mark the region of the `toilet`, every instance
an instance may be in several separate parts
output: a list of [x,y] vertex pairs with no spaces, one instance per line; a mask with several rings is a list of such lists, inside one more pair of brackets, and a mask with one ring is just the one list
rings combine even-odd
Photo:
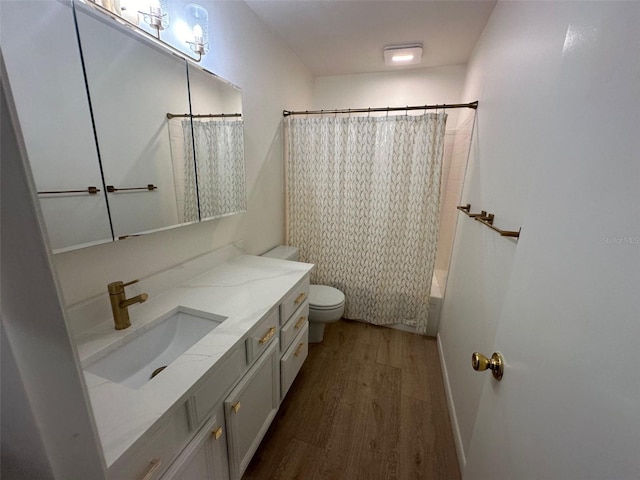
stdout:
[[[308,298],[309,304],[309,343],[318,343],[322,341],[326,324],[338,321],[344,313],[345,299],[344,293],[337,289],[326,285],[310,285]],[[297,247],[285,246],[279,246],[261,255],[267,257],[293,261],[298,261],[299,257],[299,252]]]

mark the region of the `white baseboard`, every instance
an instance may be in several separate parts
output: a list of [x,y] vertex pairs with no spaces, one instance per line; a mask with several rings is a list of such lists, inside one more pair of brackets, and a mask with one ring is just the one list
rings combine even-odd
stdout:
[[451,423],[458,459],[461,475],[464,470],[466,463],[466,458],[461,438],[455,407],[451,391],[450,384],[440,336],[438,333],[437,338],[437,345],[441,364],[445,390]]

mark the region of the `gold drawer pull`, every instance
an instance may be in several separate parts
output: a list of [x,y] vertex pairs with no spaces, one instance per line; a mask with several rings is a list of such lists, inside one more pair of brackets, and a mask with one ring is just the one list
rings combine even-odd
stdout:
[[276,327],[271,327],[266,334],[266,335],[259,340],[259,343],[262,345],[269,341],[272,338],[276,331]]
[[301,316],[294,326],[294,327],[296,330],[300,328],[304,323],[306,320],[306,316]]
[[232,406],[233,411],[237,414],[241,407],[241,405],[240,400],[234,404]]
[[300,343],[296,350],[294,354],[295,357],[299,356],[304,346],[304,343]]
[[299,296],[295,299],[294,303],[297,305],[301,303],[304,299],[306,297],[306,293],[304,292],[303,292],[298,295]]
[[156,458],[150,461],[151,466],[149,470],[147,472],[142,479],[143,480],[152,480],[153,476],[157,473],[160,468],[162,464],[162,460],[160,458]]
[[[214,430],[213,430],[212,434],[215,438],[216,440],[220,438],[222,436],[223,432],[223,430],[221,426],[219,426]],[[238,407],[239,409],[239,405],[238,403]]]

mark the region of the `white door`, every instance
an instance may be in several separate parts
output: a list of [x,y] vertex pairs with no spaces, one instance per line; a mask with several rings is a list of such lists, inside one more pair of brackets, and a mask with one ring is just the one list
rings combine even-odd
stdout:
[[547,141],[554,143],[554,155],[540,161],[539,171],[532,183],[533,196],[523,220],[523,228],[495,342],[495,350],[502,353],[507,365],[501,383],[485,372],[486,378],[464,472],[464,479],[547,479],[570,480],[640,479],[640,55],[640,7],[620,9],[607,2],[595,2],[575,17],[566,35],[585,43],[579,51],[563,53],[558,79],[555,105],[546,105],[559,131]]

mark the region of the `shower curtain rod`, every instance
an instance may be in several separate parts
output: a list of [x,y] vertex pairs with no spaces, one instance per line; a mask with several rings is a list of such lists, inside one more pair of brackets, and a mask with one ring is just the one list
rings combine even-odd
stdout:
[[219,114],[177,114],[167,113],[167,118],[170,119],[180,117],[203,118],[224,118],[241,117],[242,115],[241,113],[223,114],[225,113]]
[[446,109],[465,108],[478,109],[478,101],[474,101],[474,102],[462,104],[455,104],[427,105],[417,106],[395,107],[364,108],[356,109],[321,110],[309,111],[293,111],[283,110],[283,116],[296,115],[305,115],[342,114],[359,113],[382,112],[398,111],[421,110]]

